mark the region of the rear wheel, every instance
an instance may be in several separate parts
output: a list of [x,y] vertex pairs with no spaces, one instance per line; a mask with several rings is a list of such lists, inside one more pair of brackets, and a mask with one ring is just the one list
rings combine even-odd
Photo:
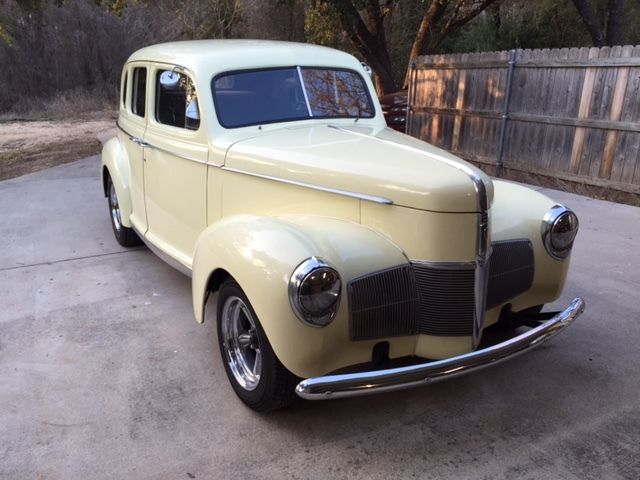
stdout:
[[112,228],[116,239],[120,245],[127,247],[136,246],[141,244],[141,240],[133,229],[125,226],[122,223],[120,206],[114,185],[112,180],[109,176],[107,179],[107,189],[108,203]]
[[257,411],[265,412],[288,406],[295,398],[295,386],[299,379],[286,369],[277,358],[248,299],[238,284],[232,280],[227,280],[221,286],[217,308],[218,342],[227,376],[237,396],[249,407]]

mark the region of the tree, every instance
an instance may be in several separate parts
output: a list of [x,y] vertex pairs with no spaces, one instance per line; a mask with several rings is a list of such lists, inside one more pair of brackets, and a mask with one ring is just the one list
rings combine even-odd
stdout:
[[606,0],[606,2],[594,0],[572,0],[592,39],[594,46],[601,47],[606,45],[610,46],[622,44],[625,33],[627,7],[626,0]]
[[[376,87],[381,95],[398,90],[398,85],[394,78],[385,25],[387,19],[400,4],[399,0],[327,0],[323,2],[332,7],[342,27],[357,53],[370,65],[376,74]],[[446,37],[461,28],[487,8],[500,0],[419,0],[422,5],[421,12],[421,21],[417,29],[407,61],[419,55],[436,51]],[[402,86],[406,87],[408,76],[408,70]]]

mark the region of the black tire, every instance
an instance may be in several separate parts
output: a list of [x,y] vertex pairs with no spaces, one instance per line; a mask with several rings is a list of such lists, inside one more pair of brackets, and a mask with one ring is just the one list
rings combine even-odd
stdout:
[[107,177],[107,195],[110,220],[114,235],[119,244],[125,247],[131,247],[141,245],[141,240],[134,230],[125,226],[121,222],[121,215],[117,196],[111,177]]
[[[295,386],[301,380],[287,370],[277,358],[246,295],[235,281],[228,279],[221,285],[217,307],[217,320],[218,342],[223,364],[229,380],[236,394],[245,405],[258,412],[267,412],[288,406],[296,399]],[[257,378],[252,375],[253,371],[251,363],[252,354],[255,360],[259,355],[261,360]],[[232,316],[237,311],[239,316],[233,321]],[[231,325],[241,325],[245,325],[235,329]]]

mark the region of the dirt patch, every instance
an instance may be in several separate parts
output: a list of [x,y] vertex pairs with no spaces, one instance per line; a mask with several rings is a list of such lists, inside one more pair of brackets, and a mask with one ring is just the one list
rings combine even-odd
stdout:
[[115,115],[107,111],[100,120],[56,121],[20,121],[0,123],[0,180],[12,178],[100,153],[102,144],[100,138],[108,137],[114,126]]

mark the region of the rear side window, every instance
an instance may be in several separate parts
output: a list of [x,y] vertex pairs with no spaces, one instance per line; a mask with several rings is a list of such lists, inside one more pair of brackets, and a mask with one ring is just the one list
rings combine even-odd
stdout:
[[146,68],[142,67],[137,67],[133,69],[133,88],[131,102],[131,109],[134,114],[143,117],[145,116],[146,86]]
[[125,71],[124,78],[122,83],[121,100],[121,104],[124,108],[126,105],[126,95],[127,89],[128,73],[129,72]]
[[159,123],[176,127],[192,130],[198,130],[200,123],[200,118],[196,91],[195,86],[192,81],[187,75],[171,70],[157,71],[156,82],[156,92],[155,111],[156,119]]

